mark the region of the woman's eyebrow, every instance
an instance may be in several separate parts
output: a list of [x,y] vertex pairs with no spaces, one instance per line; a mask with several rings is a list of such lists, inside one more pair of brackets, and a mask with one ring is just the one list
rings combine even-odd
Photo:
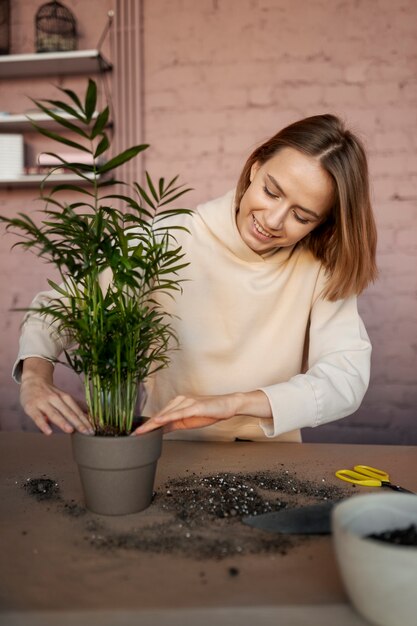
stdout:
[[[286,197],[286,195],[284,191],[277,181],[272,175],[268,174],[267,175],[267,176],[270,181],[276,188],[280,193],[282,196]],[[317,219],[318,219],[319,221],[320,217],[318,214],[311,210],[303,207],[297,204],[297,208],[311,215]]]

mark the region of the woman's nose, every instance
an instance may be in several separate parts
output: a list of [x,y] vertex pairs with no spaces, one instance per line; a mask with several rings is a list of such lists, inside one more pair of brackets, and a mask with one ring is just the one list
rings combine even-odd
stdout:
[[269,210],[267,215],[265,217],[265,225],[268,229],[275,230],[280,230],[283,226],[286,216],[288,212],[288,208],[285,202],[281,203],[273,209]]

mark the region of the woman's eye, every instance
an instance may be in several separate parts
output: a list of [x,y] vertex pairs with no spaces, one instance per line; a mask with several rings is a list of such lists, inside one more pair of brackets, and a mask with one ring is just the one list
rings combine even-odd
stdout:
[[264,186],[263,189],[266,195],[273,198],[277,198],[279,197],[278,195],[271,192],[267,187],[268,186]]
[[300,222],[302,224],[308,224],[309,222],[309,220],[303,218],[296,213],[296,211],[293,211],[294,216],[298,222]]

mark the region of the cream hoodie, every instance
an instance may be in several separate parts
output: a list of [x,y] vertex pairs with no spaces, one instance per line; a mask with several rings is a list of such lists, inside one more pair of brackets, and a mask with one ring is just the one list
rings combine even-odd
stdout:
[[[146,383],[147,399],[143,414],[152,415],[178,394],[207,395],[261,389],[269,399],[273,414],[272,421],[248,416],[238,416],[201,429],[175,432],[165,436],[170,439],[231,440],[235,439],[300,441],[299,428],[320,425],[349,415],[359,407],[369,382],[371,347],[365,328],[358,314],[355,296],[331,303],[320,296],[325,284],[324,270],[318,261],[302,247],[282,248],[271,254],[260,256],[249,248],[240,237],[235,220],[234,191],[220,198],[199,206],[192,215],[173,218],[191,232],[177,231],[176,240],[182,245],[190,264],[183,272],[183,293],[175,298],[159,297],[168,312],[174,314],[173,322],[181,348],[172,352],[170,365]],[[15,380],[19,380],[22,359],[36,355],[53,361],[69,344],[34,314],[28,316],[23,327],[18,358],[14,371]],[[41,298],[51,297],[55,292],[45,292],[38,295],[31,306],[37,306]]]

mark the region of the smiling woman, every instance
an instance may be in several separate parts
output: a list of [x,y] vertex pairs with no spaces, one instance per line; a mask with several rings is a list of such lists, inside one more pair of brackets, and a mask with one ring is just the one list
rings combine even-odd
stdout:
[[[147,398],[144,414],[152,417],[134,433],[138,435],[162,426],[168,438],[227,440],[276,440],[299,441],[301,427],[317,426],[350,414],[359,407],[369,382],[371,344],[357,310],[356,296],[375,278],[376,231],[369,198],[367,160],[360,141],[333,115],[319,115],[291,124],[255,150],[247,160],[235,190],[218,199],[199,206],[192,215],[183,214],[175,245],[181,245],[189,265],[184,272],[183,292],[175,300],[161,293],[157,299],[170,317],[181,348],[172,352],[170,366],[152,375],[146,383]],[[32,315],[24,323],[16,374],[22,370],[21,400],[29,415],[43,393],[48,393],[50,405],[56,407],[56,395],[61,393],[52,383],[53,362],[71,339],[54,335],[54,330]],[[81,429],[81,423],[60,403],[61,418]],[[33,305],[41,298],[55,297],[53,291],[39,295]],[[54,421],[53,416],[45,413],[45,420]]]
[[[301,222],[318,218],[298,240],[304,239],[303,244],[326,267],[328,282],[324,293],[333,300],[362,292],[377,276],[375,258],[377,234],[370,199],[367,159],[362,145],[358,138],[346,128],[337,117],[328,114],[306,118],[283,129],[255,150],[246,162],[237,185],[236,202],[240,204],[250,189],[254,174],[258,169],[267,175],[264,189],[265,195],[281,200],[281,211],[284,200],[291,204],[294,217]],[[278,169],[277,176],[269,169]]]

